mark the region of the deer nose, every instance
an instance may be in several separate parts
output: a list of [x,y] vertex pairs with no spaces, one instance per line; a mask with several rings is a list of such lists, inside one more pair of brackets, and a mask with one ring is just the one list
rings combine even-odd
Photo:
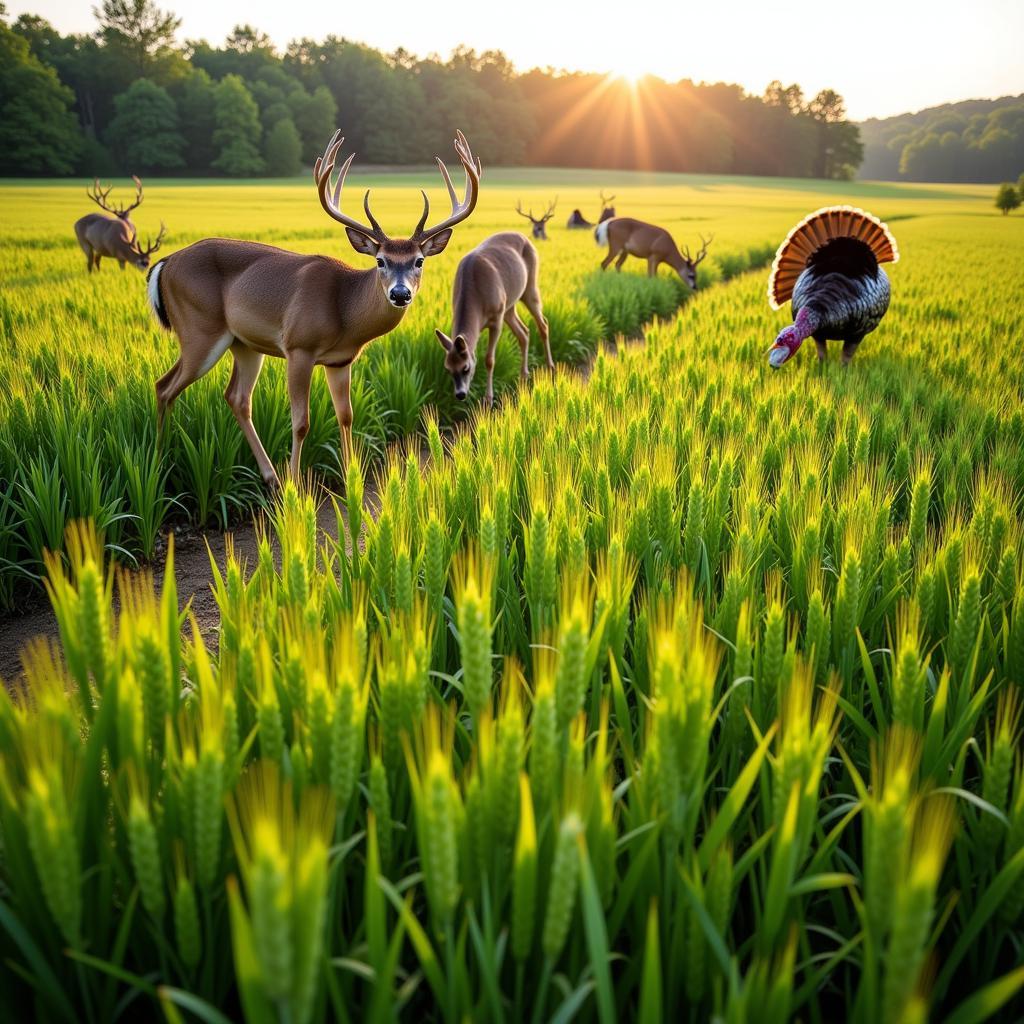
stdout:
[[462,401],[466,399],[468,392],[466,389],[455,389],[455,396],[457,400]]
[[411,290],[404,286],[395,286],[390,290],[389,297],[391,302],[398,306],[402,306],[406,305],[411,301],[412,295]]

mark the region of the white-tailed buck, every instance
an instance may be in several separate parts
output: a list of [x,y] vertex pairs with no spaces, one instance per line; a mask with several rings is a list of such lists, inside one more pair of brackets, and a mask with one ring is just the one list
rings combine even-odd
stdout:
[[466,219],[476,207],[482,168],[460,131],[454,145],[466,175],[466,194],[460,202],[443,161],[437,161],[453,207],[450,216],[428,228],[429,204],[425,192],[423,213],[410,238],[394,239],[387,236],[370,211],[368,190],[363,201],[368,226],[341,212],[340,199],[353,154],[341,166],[336,183],[332,183],[335,163],[344,140],[337,131],[314,167],[314,178],[323,210],[344,226],[353,249],[376,260],[376,268],[359,271],[331,257],[293,253],[255,242],[215,238],[200,241],[158,262],[149,275],[148,292],[152,308],[164,327],[177,333],[181,352],[179,360],[156,384],[158,419],[161,424],[178,394],[210,370],[229,349],[235,363],[225,396],[253,452],[265,482],[276,486],[278,477],[251,421],[251,396],[266,355],[285,358],[292,425],[291,474],[298,476],[302,443],[309,428],[309,392],[314,367],[323,365],[345,445],[352,422],[350,391],[351,364],[367,343],[393,330],[402,319],[419,286],[424,259],[444,251],[455,225]]
[[[600,208],[601,212],[598,221],[600,223],[615,217],[616,210],[611,204],[615,198],[614,194],[606,197],[602,189],[600,196]],[[584,229],[594,227],[593,223],[585,219],[580,210],[576,208],[572,213],[567,223],[567,229]]]
[[546,227],[547,222],[553,217],[553,213],[557,205],[558,200],[556,196],[556,200],[550,204],[546,212],[539,218],[535,217],[532,212],[532,206],[528,213],[522,209],[521,202],[517,202],[516,212],[522,216],[530,220],[532,227],[532,237],[539,240],[547,240]]
[[107,257],[117,260],[123,272],[127,262],[141,269],[148,268],[151,255],[159,249],[166,230],[163,224],[155,242],[151,243],[148,237],[145,248],[138,242],[136,229],[129,217],[131,211],[140,205],[143,200],[143,187],[139,177],[132,176],[137,188],[134,201],[127,207],[120,205],[116,208],[107,204],[112,185],[103,190],[95,178],[92,190],[86,189],[87,195],[105,211],[113,216],[109,217],[96,213],[88,214],[76,221],[74,228],[78,242],[86,256],[88,271],[99,270],[101,257]]
[[597,244],[610,246],[608,254],[601,264],[602,271],[616,258],[616,270],[620,270],[627,256],[635,256],[647,260],[648,276],[655,277],[659,264],[665,263],[676,271],[684,282],[694,291],[697,286],[697,268],[706,256],[708,247],[713,239],[713,235],[706,239],[701,235],[702,248],[695,257],[691,257],[688,247],[680,250],[668,232],[661,227],[630,218],[615,218],[598,225],[594,233]]
[[445,366],[453,380],[455,397],[461,401],[467,397],[477,363],[476,353],[480,336],[484,329],[490,332],[485,360],[488,373],[485,403],[488,408],[493,404],[493,373],[496,348],[504,322],[519,342],[522,356],[521,377],[528,377],[529,330],[517,313],[516,304],[522,300],[535,321],[544,344],[548,368],[554,367],[550,348],[548,323],[544,315],[538,279],[539,257],[536,249],[528,239],[516,232],[502,232],[489,237],[463,257],[457,268],[453,289],[453,323],[451,336],[437,329],[436,335],[446,353]]

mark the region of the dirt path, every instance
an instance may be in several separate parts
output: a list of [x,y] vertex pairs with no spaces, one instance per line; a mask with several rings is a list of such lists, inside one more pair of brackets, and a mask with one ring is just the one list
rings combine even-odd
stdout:
[[[203,531],[181,527],[174,529],[175,571],[180,607],[191,606],[204,638],[211,650],[216,650],[219,615],[212,588],[211,553],[221,572],[225,568],[228,539],[232,539],[236,558],[252,566],[256,561],[258,544],[257,517],[247,517],[239,525],[228,531],[209,530]],[[23,674],[20,652],[29,641],[40,636],[57,641],[59,637],[57,622],[45,594],[40,593],[22,610],[0,619],[0,679],[17,682]],[[159,590],[163,583],[167,545],[167,539],[161,536],[154,563],[139,570],[126,569],[129,573],[150,571]],[[337,526],[332,503],[325,498],[318,511],[318,523],[321,534],[337,539]],[[115,585],[114,612],[118,610],[117,589]],[[367,494],[372,494],[368,483]]]

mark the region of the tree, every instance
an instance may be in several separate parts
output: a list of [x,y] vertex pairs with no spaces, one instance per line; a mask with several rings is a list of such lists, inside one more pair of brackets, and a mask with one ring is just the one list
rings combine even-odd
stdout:
[[74,96],[60,81],[53,68],[46,66],[31,52],[28,42],[0,20],[0,174],[68,174],[73,170],[81,145],[81,134],[76,120],[70,109]]
[[784,87],[780,80],[774,80],[765,88],[764,101],[767,106],[781,107],[794,116],[799,114],[803,111],[804,103],[802,88],[796,83]]
[[1001,210],[1004,216],[1013,210],[1021,206],[1021,197],[1017,190],[1012,183],[1004,182],[999,188],[996,196],[995,203],[996,207]]
[[115,115],[107,131],[108,141],[128,172],[138,173],[176,169],[185,166],[181,153],[186,142],[178,130],[178,116],[174,102],[166,90],[146,79],[137,79],[129,89],[115,98]]
[[845,105],[842,96],[830,88],[818,92],[807,105],[806,112],[817,124],[817,153],[814,164],[815,176],[825,178],[850,178],[864,156],[858,127],[846,119]]
[[145,74],[150,68],[154,60],[173,47],[175,34],[182,20],[172,13],[160,10],[151,0],[103,0],[101,8],[92,8],[99,23],[99,34],[108,45],[121,48],[130,55],[139,75]]
[[293,105],[293,118],[302,140],[303,159],[310,163],[320,154],[336,127],[337,115],[337,105],[329,89],[321,84],[310,94],[306,94]]
[[302,143],[297,128],[292,120],[287,117],[277,121],[268,133],[264,146],[264,153],[267,173],[276,177],[290,177],[298,174],[301,169]]
[[263,173],[264,162],[259,152],[261,129],[258,107],[240,75],[229,74],[217,85],[215,99],[215,118],[216,128],[213,134],[213,141],[218,154],[212,162],[213,167],[228,175],[245,177]]
[[208,74],[203,69],[193,69],[178,85],[175,94],[179,114],[180,130],[185,139],[185,155],[186,165],[190,170],[204,174],[210,173],[212,162],[216,154],[212,137],[216,126],[215,121],[216,87]]
[[1019,195],[1024,199],[1024,172],[1022,172],[1019,177],[1017,183],[1017,190]]

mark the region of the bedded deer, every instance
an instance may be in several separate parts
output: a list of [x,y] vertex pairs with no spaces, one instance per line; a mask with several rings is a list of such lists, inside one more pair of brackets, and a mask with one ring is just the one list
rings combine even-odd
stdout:
[[656,276],[659,264],[665,263],[677,272],[682,280],[692,291],[697,289],[697,267],[707,255],[707,250],[714,236],[705,239],[701,236],[702,247],[696,257],[691,257],[688,247],[683,249],[678,248],[668,231],[658,226],[630,218],[615,218],[598,225],[594,233],[598,246],[609,245],[609,252],[601,264],[601,269],[605,270],[616,256],[616,271],[620,270],[626,258],[630,255],[647,260],[649,277]]
[[528,213],[522,209],[521,202],[517,201],[516,212],[531,221],[533,238],[540,240],[548,240],[546,229],[546,224],[552,217],[558,201],[556,196],[556,200],[550,204],[547,210],[542,216],[538,218],[533,215],[532,206]]
[[485,362],[488,373],[485,404],[489,409],[493,404],[493,374],[496,348],[504,322],[519,342],[522,356],[521,377],[528,378],[529,330],[517,313],[516,306],[520,300],[526,305],[537,326],[545,348],[547,367],[553,368],[548,323],[544,315],[538,279],[539,257],[536,249],[528,239],[516,232],[501,232],[487,238],[463,257],[458,266],[453,287],[453,320],[451,336],[436,328],[436,335],[445,352],[445,367],[453,379],[455,397],[460,400],[466,399],[476,369],[478,341],[485,328],[489,333]]
[[[603,189],[600,193],[600,214],[598,224],[615,217],[615,208],[610,204],[615,200],[615,195],[605,196]],[[585,229],[594,227],[594,224],[585,219],[581,211],[577,208],[572,211],[567,223],[567,229]]]
[[103,210],[112,215],[108,217],[98,213],[87,214],[75,222],[74,228],[78,243],[87,257],[87,271],[99,270],[101,257],[107,257],[117,260],[123,272],[128,262],[142,270],[149,268],[150,256],[160,248],[166,229],[163,223],[155,242],[151,243],[148,237],[145,248],[138,242],[136,229],[128,215],[143,202],[143,187],[139,177],[132,176],[136,186],[135,200],[127,207],[120,205],[115,208],[107,202],[113,186],[102,189],[96,178],[91,192],[88,188],[85,193]]
[[251,420],[251,397],[266,355],[286,359],[292,430],[290,472],[298,476],[302,444],[309,428],[309,392],[314,368],[323,365],[345,448],[353,420],[350,392],[351,364],[366,344],[396,328],[419,288],[424,260],[445,250],[454,227],[471,215],[476,205],[482,168],[461,132],[456,133],[455,149],[466,175],[465,196],[460,202],[444,162],[436,159],[453,207],[450,216],[427,228],[430,207],[425,192],[423,214],[409,238],[389,238],[371,213],[368,189],[362,202],[368,226],[343,213],[339,201],[353,154],[344,161],[333,184],[334,167],[344,140],[337,131],[314,166],[314,178],[323,210],[342,225],[354,250],[375,259],[376,267],[360,271],[328,256],[298,254],[256,242],[216,238],[201,240],[157,263],[148,278],[150,304],[163,327],[178,334],[180,358],[155,386],[160,425],[178,394],[209,371],[229,349],[233,358],[233,369],[225,396],[253,452],[263,478],[272,487],[280,482]]

